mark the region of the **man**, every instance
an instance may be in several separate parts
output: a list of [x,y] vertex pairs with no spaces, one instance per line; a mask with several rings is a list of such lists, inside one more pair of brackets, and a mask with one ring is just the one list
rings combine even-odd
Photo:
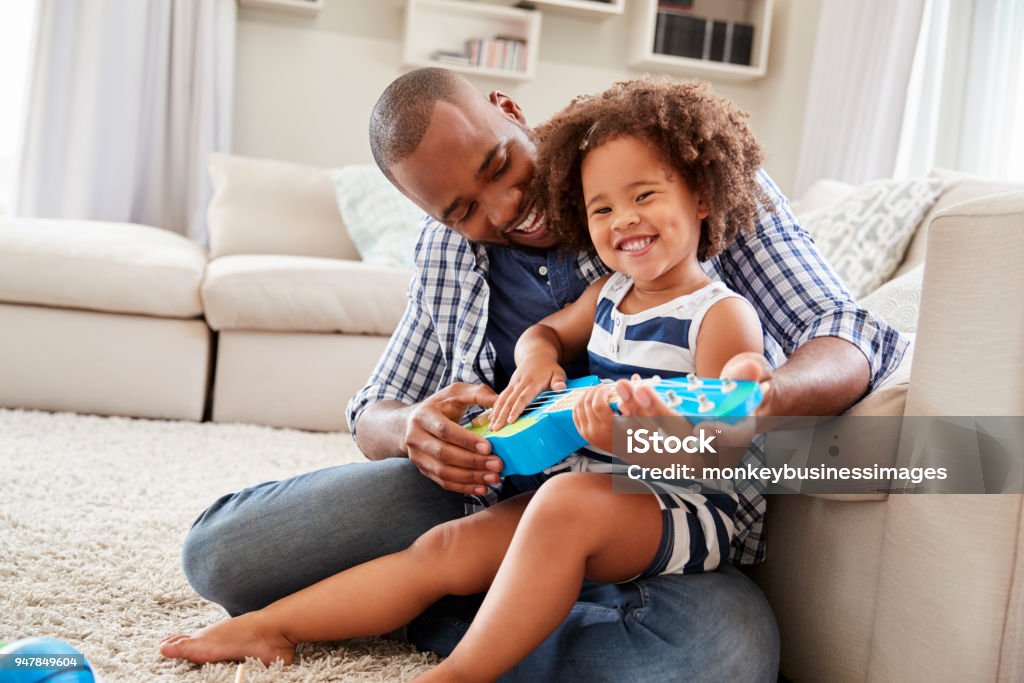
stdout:
[[[394,184],[428,214],[417,248],[418,271],[411,283],[407,311],[366,386],[349,404],[349,421],[360,449],[374,462],[332,468],[226,495],[198,519],[183,548],[184,571],[198,592],[236,614],[252,610],[353,565],[406,547],[425,530],[463,514],[463,502],[482,504],[532,486],[530,478],[510,478],[499,485],[500,460],[490,454],[489,444],[457,423],[470,406],[490,405],[514,369],[513,348],[521,331],[575,298],[605,270],[593,256],[560,252],[530,194],[536,153],[520,107],[499,91],[482,98],[464,79],[442,69],[422,69],[398,78],[380,97],[371,119],[371,144],[377,163]],[[665,576],[619,585],[586,584],[574,609],[559,629],[507,676],[512,680],[776,680],[779,636],[761,591],[732,565],[710,573],[690,576]],[[739,355],[726,366],[726,375],[768,383],[759,415],[820,415],[841,413],[894,369],[906,348],[897,334],[857,306],[792,218],[786,201],[763,172],[760,183],[776,203],[775,212],[762,214],[757,230],[705,265],[705,271],[748,298],[757,309],[765,332],[765,356]],[[454,647],[473,614],[474,600],[452,599],[440,602],[409,626],[408,637],[419,646],[447,655]],[[742,503],[732,561],[746,565],[763,558],[762,499],[755,496]],[[583,374],[583,368],[568,368],[569,376]]]

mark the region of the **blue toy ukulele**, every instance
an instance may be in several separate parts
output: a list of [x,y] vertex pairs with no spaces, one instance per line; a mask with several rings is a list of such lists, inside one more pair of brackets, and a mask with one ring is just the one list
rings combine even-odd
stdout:
[[[587,445],[574,426],[572,418],[573,405],[585,388],[600,384],[601,380],[594,375],[567,381],[567,389],[560,391],[546,391],[537,396],[515,423],[509,424],[494,432],[490,431],[487,411],[472,421],[469,430],[490,440],[494,454],[502,458],[504,463],[503,476],[518,474],[534,474],[557,463],[575,451]],[[658,377],[642,380],[644,384],[651,386],[667,406],[694,424],[709,420],[734,423],[752,414],[762,400],[762,392],[757,382],[699,378],[691,374],[684,378],[662,379]]]

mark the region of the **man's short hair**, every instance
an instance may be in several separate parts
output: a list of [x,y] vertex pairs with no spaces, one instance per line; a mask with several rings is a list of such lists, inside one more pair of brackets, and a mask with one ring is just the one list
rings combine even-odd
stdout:
[[390,168],[413,154],[422,140],[429,125],[436,103],[442,101],[456,104],[465,96],[468,83],[451,71],[441,68],[429,67],[415,70],[399,77],[388,86],[379,98],[372,111],[369,129],[371,149],[375,161],[383,173],[394,183]]

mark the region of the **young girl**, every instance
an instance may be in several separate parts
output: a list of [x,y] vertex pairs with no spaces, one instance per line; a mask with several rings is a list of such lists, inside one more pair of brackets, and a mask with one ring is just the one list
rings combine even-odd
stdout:
[[[642,81],[622,82],[598,96],[580,98],[540,129],[536,180],[553,225],[569,248],[592,248],[615,273],[595,283],[575,302],[526,331],[516,346],[516,371],[493,409],[492,426],[514,419],[539,391],[563,385],[562,362],[587,350],[595,374],[617,380],[621,413],[646,414],[657,399],[649,387],[635,387],[623,379],[638,374],[718,376],[725,362],[739,352],[763,350],[758,318],[747,302],[707,276],[699,263],[718,254],[741,229],[749,229],[765,197],[754,178],[762,157],[742,114],[702,84]],[[736,500],[733,494],[655,487],[618,477],[610,451],[612,415],[606,385],[589,390],[574,408],[574,421],[584,437],[599,449],[576,454],[542,474],[539,489],[508,498],[481,512],[431,529],[407,549],[347,570],[266,607],[185,636],[173,636],[160,643],[163,655],[199,662],[256,657],[268,663],[278,658],[291,663],[296,644],[386,633],[405,624],[442,596],[488,592],[467,633],[449,657],[421,678],[449,681],[494,679],[514,666],[556,629],[574,604],[583,580],[618,583],[656,574],[711,571],[728,558]],[[619,495],[628,488],[645,495]]]

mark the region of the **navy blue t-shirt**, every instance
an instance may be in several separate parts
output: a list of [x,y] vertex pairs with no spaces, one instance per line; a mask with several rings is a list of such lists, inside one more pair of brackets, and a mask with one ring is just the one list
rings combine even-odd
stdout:
[[[548,250],[530,250],[510,247],[488,246],[490,296],[486,337],[496,351],[495,388],[499,392],[505,388],[515,368],[514,353],[515,345],[522,333],[530,326],[577,299],[589,285],[576,268],[575,255],[554,249]],[[588,374],[588,361],[585,353],[565,366],[568,377],[573,378]]]

